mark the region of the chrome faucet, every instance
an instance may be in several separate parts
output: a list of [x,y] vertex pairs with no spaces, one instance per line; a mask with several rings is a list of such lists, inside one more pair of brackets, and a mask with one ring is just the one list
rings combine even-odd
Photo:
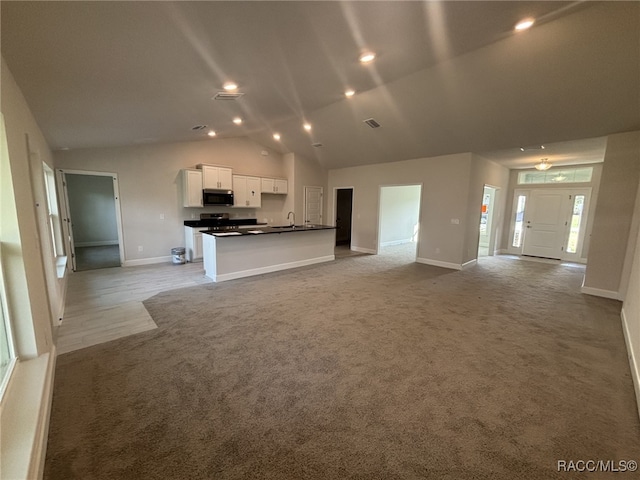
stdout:
[[292,215],[293,216],[293,220],[294,221],[290,222],[290,226],[294,226],[295,224],[295,213],[292,211],[290,211],[287,216],[288,221]]

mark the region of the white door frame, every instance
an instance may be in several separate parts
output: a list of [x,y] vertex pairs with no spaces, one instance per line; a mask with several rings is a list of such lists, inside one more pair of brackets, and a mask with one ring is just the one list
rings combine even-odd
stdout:
[[[494,190],[492,202],[490,206],[491,210],[487,218],[490,219],[490,224],[488,221],[488,256],[494,256],[496,252],[495,243],[496,245],[496,219],[500,218],[501,213],[499,210],[498,199],[501,192],[501,188],[490,184],[483,184],[483,193],[482,197],[484,200],[484,192],[485,188],[490,188]],[[476,253],[476,258],[478,258],[477,252],[479,251],[480,245],[480,234],[478,237],[478,245]],[[482,200],[480,206],[482,208]]]
[[73,270],[76,271],[75,246],[73,236],[73,230],[71,224],[69,202],[67,187],[66,174],[93,176],[110,176],[113,180],[114,198],[120,260],[120,266],[124,265],[125,257],[122,222],[119,194],[118,178],[116,173],[63,169],[56,169],[59,186],[59,190],[63,192],[63,228],[65,235],[65,239],[67,242],[68,251],[71,255],[71,262]]
[[323,211],[324,195],[324,188],[321,186],[304,186],[303,189],[304,198],[303,199],[303,220],[301,224],[307,224],[307,192],[309,188],[319,189],[321,197],[320,204],[320,213],[321,223],[324,223]]

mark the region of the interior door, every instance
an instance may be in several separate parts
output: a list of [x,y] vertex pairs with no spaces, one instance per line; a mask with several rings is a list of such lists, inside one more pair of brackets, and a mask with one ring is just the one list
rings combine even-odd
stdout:
[[533,190],[525,217],[525,233],[523,251],[523,255],[533,256],[557,259],[561,259],[563,255],[564,241],[566,237],[568,208],[570,208],[570,191],[564,189],[552,190]]
[[76,262],[75,243],[73,234],[72,221],[69,206],[70,205],[66,179],[66,174],[60,170],[60,174],[62,178],[63,193],[65,206],[64,212],[66,217],[62,220],[66,223],[65,234],[66,232],[68,250],[71,261],[71,267],[73,271],[76,271]]
[[308,187],[304,186],[305,193],[304,202],[304,223],[309,224],[322,224],[322,209],[323,191],[322,187]]

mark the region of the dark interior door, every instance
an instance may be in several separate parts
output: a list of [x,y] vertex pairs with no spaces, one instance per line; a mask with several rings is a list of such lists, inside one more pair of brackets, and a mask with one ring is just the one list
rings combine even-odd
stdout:
[[337,189],[336,216],[336,245],[351,245],[352,212],[353,189]]

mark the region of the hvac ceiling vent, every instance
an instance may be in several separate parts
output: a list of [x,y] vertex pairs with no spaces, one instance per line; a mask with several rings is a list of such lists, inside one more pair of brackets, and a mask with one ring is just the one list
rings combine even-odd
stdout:
[[245,93],[233,92],[218,92],[213,98],[213,100],[236,100],[243,96],[244,94]]
[[318,142],[317,143],[313,143],[312,146],[313,147],[318,148],[323,147],[323,144]]
[[372,128],[378,128],[381,126],[375,119],[371,118],[363,120],[363,122]]
[[194,131],[199,131],[204,129],[207,128],[207,125],[196,125],[191,128]]

